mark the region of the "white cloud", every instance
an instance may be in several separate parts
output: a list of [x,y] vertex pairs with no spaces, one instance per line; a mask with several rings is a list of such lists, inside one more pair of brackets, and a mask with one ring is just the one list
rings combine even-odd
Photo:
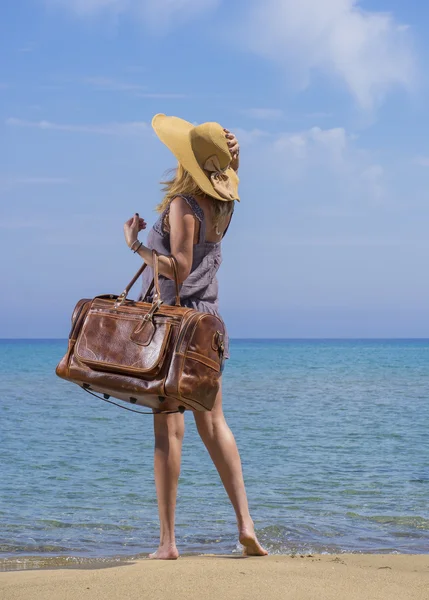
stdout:
[[268,143],[272,141],[272,134],[266,131],[257,128],[250,130],[239,128],[234,128],[234,132],[239,140],[240,144],[245,145],[252,145],[259,142],[262,143]]
[[332,198],[337,211],[338,203],[346,206],[357,201],[374,205],[378,203],[386,197],[384,169],[374,161],[369,152],[359,147],[355,136],[350,134],[343,128],[322,129],[318,126],[303,131],[291,132],[270,133],[259,130],[245,131],[237,129],[236,133],[243,149],[243,168],[249,169],[255,178],[258,173],[258,179],[268,177],[271,185],[276,182],[276,194],[282,194],[287,189],[292,189],[312,205],[313,198],[322,195]]
[[143,122],[133,122],[113,123],[92,125],[66,124],[60,124],[47,121],[30,121],[14,118],[8,118],[5,122],[8,126],[35,128],[43,130],[51,130],[68,132],[83,133],[106,135],[136,135],[144,133],[148,130],[148,125]]
[[158,29],[163,29],[173,22],[176,24],[195,17],[203,13],[216,7],[222,0],[45,0],[49,5],[58,6],[73,12],[81,17],[85,17],[99,14],[108,13],[113,14],[130,13],[134,15],[140,15],[149,25]]
[[337,79],[345,86],[361,108],[372,109],[382,102],[387,93],[396,87],[411,89],[415,80],[416,68],[410,33],[407,27],[397,23],[391,14],[366,11],[360,8],[358,0],[302,0],[298,3],[293,0],[266,0],[262,3],[254,1],[248,16],[242,19],[241,25],[234,25],[243,44],[252,51],[282,64],[290,75],[294,75],[303,87],[309,85],[313,71],[319,71]]
[[306,131],[297,133],[291,133],[282,134],[275,140],[274,145],[276,149],[296,159],[304,159],[312,161],[316,158],[323,160],[327,160],[337,165],[337,166],[344,162],[346,153],[348,149],[349,140],[345,130],[342,128],[335,128],[323,130],[319,127],[314,127]]
[[272,120],[279,119],[283,117],[283,111],[279,109],[267,108],[248,108],[250,109],[245,109],[241,111],[246,117],[262,120]]
[[[391,13],[364,10],[358,0],[302,0],[298,3],[293,0],[250,0],[240,12],[240,19],[232,23],[234,38],[238,37],[242,45],[253,52],[278,62],[285,67],[287,74],[294,77],[303,88],[309,85],[314,71],[319,71],[340,82],[349,92],[361,108],[371,110],[382,102],[387,94],[394,88],[411,89],[415,83],[417,71],[410,28],[407,24],[398,23]],[[62,8],[81,17],[127,14],[140,17],[148,26],[158,30],[180,25],[184,21],[196,18],[222,4],[227,7],[227,0],[188,0],[44,0],[47,4]]]

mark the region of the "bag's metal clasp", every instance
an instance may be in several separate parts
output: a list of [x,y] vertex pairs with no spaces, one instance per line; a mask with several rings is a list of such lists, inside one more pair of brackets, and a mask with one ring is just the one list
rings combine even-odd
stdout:
[[123,305],[126,299],[126,296],[127,294],[125,290],[117,299],[114,305],[115,310],[117,308],[118,308]]
[[225,349],[224,338],[224,336],[220,331],[216,331],[215,335],[214,336],[214,342],[216,347],[213,349],[217,349],[218,352],[221,357],[223,356]]
[[152,320],[155,313],[160,307],[163,303],[162,299],[158,299],[153,302],[153,303],[150,309],[142,318],[143,321],[147,321]]

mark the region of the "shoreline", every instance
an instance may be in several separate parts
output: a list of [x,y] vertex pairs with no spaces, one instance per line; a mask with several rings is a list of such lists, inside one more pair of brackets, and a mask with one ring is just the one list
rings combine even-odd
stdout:
[[162,561],[141,559],[108,568],[54,568],[0,573],[0,596],[6,600],[28,600],[39,597],[45,600],[64,600],[84,595],[86,600],[107,600],[148,598],[155,600],[173,597],[177,600],[217,600],[224,598],[249,599],[249,585],[252,596],[260,596],[267,600],[365,600],[376,598],[380,600],[390,600],[395,597],[404,600],[427,600],[429,592],[429,554],[361,554],[345,553],[333,555],[272,555],[265,557],[246,557],[239,555],[220,555],[184,556],[175,561]]
[[[91,556],[67,555],[16,555],[0,557],[0,573],[33,571],[62,570],[96,570],[120,567],[149,560],[149,552],[130,555]],[[340,551],[334,552],[308,552],[274,553],[267,555],[271,558],[294,559],[332,558],[340,559],[345,556],[350,557],[364,557],[393,556],[410,557],[429,556],[427,552],[410,553],[393,551],[388,553],[353,551]],[[185,559],[192,559],[208,557],[213,558],[218,557],[224,559],[250,558],[254,559],[259,557],[243,557],[239,550],[231,553],[215,553],[209,552],[205,553],[185,552],[181,553],[178,560]]]

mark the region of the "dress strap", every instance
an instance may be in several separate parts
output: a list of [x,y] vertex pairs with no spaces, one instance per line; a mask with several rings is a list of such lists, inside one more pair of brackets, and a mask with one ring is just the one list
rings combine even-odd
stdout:
[[198,243],[202,243],[205,242],[206,234],[206,226],[204,212],[203,210],[193,196],[184,195],[178,194],[178,196],[182,197],[187,203],[194,215],[198,220],[200,222],[200,226]]
[[[198,243],[201,243],[205,241],[206,232],[206,228],[204,212],[197,202],[194,197],[180,194],[176,194],[176,196],[183,198],[186,202],[190,208],[194,215],[198,220],[200,222],[200,226]],[[164,223],[169,214],[170,208],[170,203],[164,210],[155,224],[153,229],[163,236],[167,234],[164,228]]]
[[[187,195],[177,194],[177,196],[183,198],[186,202],[196,218],[197,218],[200,224],[199,236],[198,243],[204,243],[206,238],[206,224],[204,212],[200,205],[198,203],[193,196]],[[170,206],[169,204],[154,227],[162,236],[163,234],[163,229],[162,225],[164,221],[164,219],[169,213]],[[222,240],[226,234],[230,226],[234,210],[235,205],[234,205],[229,222],[222,236]]]

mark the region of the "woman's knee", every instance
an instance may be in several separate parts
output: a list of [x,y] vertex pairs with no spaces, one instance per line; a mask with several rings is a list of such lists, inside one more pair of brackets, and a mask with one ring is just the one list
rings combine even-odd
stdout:
[[200,413],[195,415],[195,420],[197,429],[199,434],[202,439],[211,439],[216,438],[219,434],[225,428],[226,424],[223,414]]
[[154,415],[154,431],[156,440],[170,440],[172,439],[183,440],[185,427],[184,424],[184,416],[181,414],[175,414],[171,415]]
[[223,411],[222,402],[222,390],[220,386],[212,411],[202,412],[195,411],[194,416],[195,422],[200,436],[204,439],[215,437],[218,431],[225,427],[226,423]]

